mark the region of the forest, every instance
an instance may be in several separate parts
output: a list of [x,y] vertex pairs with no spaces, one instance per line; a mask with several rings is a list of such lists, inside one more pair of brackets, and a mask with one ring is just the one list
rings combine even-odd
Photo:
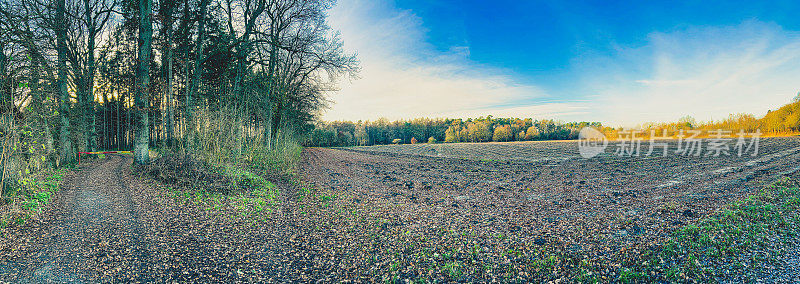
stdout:
[[578,132],[584,127],[603,128],[602,124],[597,122],[563,123],[552,120],[540,120],[512,118],[495,118],[490,116],[473,119],[434,119],[422,118],[409,120],[389,121],[385,119],[379,119],[375,121],[357,122],[342,121],[328,122],[319,122],[303,144],[310,146],[361,146],[406,143],[430,143],[445,142],[449,143],[464,142],[498,142],[544,140],[566,140],[577,139]]
[[[578,138],[579,131],[585,127],[592,127],[602,131],[608,138],[617,138],[619,132],[627,128],[605,126],[599,122],[573,122],[565,123],[548,119],[536,120],[529,118],[495,118],[490,115],[473,119],[436,119],[422,118],[407,120],[390,121],[384,118],[373,121],[364,121],[352,122],[348,121],[316,122],[313,130],[309,136],[303,137],[303,145],[323,147],[340,146],[358,146],[419,143],[496,142],[554,140],[573,140]],[[701,130],[710,131],[719,129],[752,133],[758,130],[765,133],[778,134],[787,134],[800,132],[800,94],[792,102],[766,114],[760,119],[751,114],[732,114],[728,117],[719,121],[699,122],[691,116],[685,116],[675,122],[653,123],[646,123],[634,128],[641,130],[640,137],[648,137],[652,131],[660,135],[665,131],[671,136],[677,135],[680,130]]]
[[77,153],[101,150],[133,150],[136,163],[147,163],[152,149],[191,154],[222,161],[236,161],[242,156],[280,159],[297,146],[298,134],[311,129],[316,115],[327,103],[326,94],[336,89],[340,79],[357,75],[359,69],[356,54],[346,52],[338,33],[327,25],[326,14],[335,1],[321,0],[193,0],[171,1],[135,0],[2,0],[0,4],[0,137],[2,141],[2,184],[14,183],[29,173],[75,163]]

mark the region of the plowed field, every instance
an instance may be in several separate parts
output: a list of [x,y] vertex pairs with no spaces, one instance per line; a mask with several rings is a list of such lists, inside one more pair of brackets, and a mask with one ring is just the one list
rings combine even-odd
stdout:
[[[613,154],[613,142],[606,154],[590,159],[579,157],[577,142],[549,142],[399,145],[306,150],[303,176],[318,189],[318,194],[331,199],[329,208],[308,210],[317,229],[308,236],[320,268],[345,278],[393,275],[401,279],[427,277],[466,281],[506,281],[538,279],[575,278],[564,266],[587,265],[599,268],[611,280],[618,276],[615,267],[626,257],[664,241],[673,231],[717,211],[724,205],[743,198],[768,183],[785,176],[795,176],[800,168],[800,138],[761,138],[758,156],[751,155],[685,156],[674,154],[678,146],[676,141],[669,142],[669,154],[663,156],[660,148],[650,157],[623,157]],[[554,253],[586,259],[586,264],[564,263],[563,259],[547,258]]]

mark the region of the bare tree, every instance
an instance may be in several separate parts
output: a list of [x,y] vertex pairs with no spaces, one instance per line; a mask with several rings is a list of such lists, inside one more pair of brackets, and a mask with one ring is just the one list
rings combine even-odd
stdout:
[[[345,54],[337,34],[331,32],[325,21],[325,11],[331,7],[334,2],[325,0],[317,1],[274,0],[267,13],[271,23],[269,32],[262,34],[268,54],[268,82],[269,126],[265,130],[266,141],[274,140],[278,132],[286,123],[285,117],[293,111],[293,117],[298,118],[300,114],[309,112],[323,106],[323,96],[325,92],[333,89],[335,79],[342,75],[356,76],[358,69],[358,63],[355,56]],[[330,79],[326,83],[321,77]]]

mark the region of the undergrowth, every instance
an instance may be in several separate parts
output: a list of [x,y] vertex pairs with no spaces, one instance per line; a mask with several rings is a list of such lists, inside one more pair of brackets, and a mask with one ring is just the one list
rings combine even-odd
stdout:
[[2,203],[0,206],[0,230],[13,226],[22,225],[37,213],[41,212],[45,205],[49,203],[54,193],[59,189],[61,181],[67,169],[63,168],[58,170],[48,170],[38,174],[28,174],[16,181],[6,193],[5,191],[1,199]]
[[234,216],[228,217],[239,217],[257,219],[262,217],[267,218],[280,205],[279,191],[276,185],[253,172],[232,166],[217,166],[212,170],[226,178],[230,188],[234,189],[224,193],[210,190],[201,186],[185,187],[168,187],[169,192],[172,197],[181,202],[194,204],[212,212],[226,215],[227,212],[235,212]]

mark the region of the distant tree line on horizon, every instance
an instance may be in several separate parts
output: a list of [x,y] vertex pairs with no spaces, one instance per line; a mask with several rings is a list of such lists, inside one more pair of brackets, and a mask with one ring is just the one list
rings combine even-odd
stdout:
[[[598,129],[611,139],[619,138],[621,132],[627,129],[604,126],[599,122],[574,122],[566,123],[545,119],[540,120],[515,118],[496,118],[490,116],[471,119],[437,119],[423,118],[393,121],[383,118],[373,121],[362,121],[354,122],[348,121],[318,122],[303,142],[304,146],[327,147],[360,146],[417,143],[496,142],[552,140],[577,140],[579,131],[586,126]],[[637,137],[648,138],[652,131],[660,138],[666,130],[667,136],[673,137],[683,130],[697,130],[712,131],[720,129],[731,131],[732,135],[740,130],[749,133],[760,131],[764,133],[800,133],[800,95],[793,102],[768,113],[760,119],[751,114],[732,114],[727,118],[719,121],[699,122],[689,116],[683,117],[676,122],[660,123],[646,123],[637,129],[641,130]]]
[[490,115],[486,117],[463,119],[436,119],[422,118],[407,120],[390,121],[384,118],[373,121],[365,121],[353,122],[347,121],[319,122],[304,142],[305,146],[330,147],[382,145],[388,144],[427,143],[446,142],[450,143],[463,142],[497,142],[547,140],[564,140],[577,139],[578,132],[584,127],[603,128],[599,122],[577,122],[563,123],[552,120],[536,120],[529,118],[495,118]]
[[[731,135],[735,135],[740,131],[747,133],[754,133],[758,131],[764,134],[795,134],[800,132],[800,95],[792,100],[792,102],[781,107],[776,110],[770,110],[761,119],[751,114],[742,113],[730,115],[726,118],[718,121],[700,122],[689,116],[683,117],[676,122],[662,123],[647,123],[642,125],[639,129],[643,131],[637,136],[646,138],[651,135],[651,131],[658,137],[662,137],[665,130],[668,137],[675,137],[682,130],[700,130],[705,131],[704,135],[708,135],[710,131],[721,130],[731,131]],[[625,129],[620,128],[603,128],[602,131],[608,138],[618,138],[620,132]]]

